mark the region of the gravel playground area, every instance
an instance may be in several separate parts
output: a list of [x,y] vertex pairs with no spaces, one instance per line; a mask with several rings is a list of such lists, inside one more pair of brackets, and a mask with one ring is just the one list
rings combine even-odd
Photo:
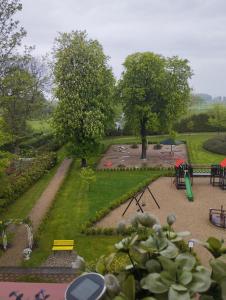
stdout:
[[141,145],[138,145],[138,148],[131,148],[131,145],[114,145],[110,146],[99,163],[97,168],[100,169],[108,168],[108,169],[121,167],[124,166],[125,168],[138,167],[136,168],[145,167],[172,167],[175,163],[175,161],[179,158],[187,160],[187,153],[185,144],[178,145],[172,146],[173,151],[171,154],[171,146],[166,145],[162,145],[162,148],[158,150],[154,149],[154,144],[149,144],[147,150],[147,160],[140,160],[141,150]]
[[[160,206],[159,210],[147,190],[142,198],[145,205],[142,210],[152,213],[159,218],[161,224],[165,224],[167,215],[173,212],[176,216],[177,220],[174,226],[176,231],[183,231],[187,230],[191,232],[191,234],[188,239],[194,238],[205,241],[210,236],[214,236],[218,238],[226,240],[226,230],[216,227],[209,222],[209,208],[213,208],[220,209],[221,205],[226,206],[226,191],[221,190],[219,187],[214,187],[209,184],[209,178],[194,178],[193,188],[194,202],[189,202],[185,194],[185,190],[177,190],[173,182],[173,178],[163,177],[150,184],[149,186]],[[115,227],[120,220],[125,220],[127,223],[133,214],[137,211],[137,207],[134,201],[129,208],[123,218],[122,214],[128,204],[128,201],[114,210],[95,225],[98,227]],[[211,256],[207,250],[202,247],[195,244],[194,248],[203,264],[208,266],[208,262]]]

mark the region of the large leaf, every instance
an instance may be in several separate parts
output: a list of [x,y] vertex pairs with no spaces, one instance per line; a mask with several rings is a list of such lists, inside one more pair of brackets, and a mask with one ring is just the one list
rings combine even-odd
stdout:
[[195,257],[188,253],[182,253],[177,256],[175,261],[177,262],[179,267],[184,270],[191,271],[194,267],[196,263]]
[[176,263],[174,261],[168,258],[163,256],[159,256],[158,259],[160,262],[164,270],[169,271],[171,273],[177,274],[176,273],[177,266]]
[[192,273],[188,271],[184,270],[182,272],[178,274],[178,280],[182,285],[186,285],[190,283],[192,280]]
[[190,297],[189,292],[184,292],[175,290],[172,286],[169,290],[168,299],[171,300],[190,300]]
[[176,280],[176,276],[175,276],[176,274],[168,272],[169,271],[164,271],[160,273],[161,278],[162,282],[168,286],[169,288]]
[[171,259],[176,257],[177,256],[179,252],[178,249],[173,243],[169,242],[168,241],[168,245],[166,249],[160,252],[161,255]]
[[207,242],[212,249],[214,250],[218,250],[220,249],[222,245],[221,241],[214,237],[209,237],[207,241]]
[[141,280],[141,287],[144,289],[146,289],[153,293],[160,294],[164,293],[164,292],[168,291],[168,286],[162,282],[160,274],[156,273],[151,273],[153,274],[150,274]]
[[177,291],[180,292],[186,292],[187,290],[188,289],[184,286],[180,284],[172,284],[172,288]]
[[160,263],[156,260],[154,259],[150,259],[152,260],[148,260],[145,265],[146,268],[149,273],[159,273],[161,271],[161,267]]
[[211,268],[212,266],[213,275],[213,279],[219,282],[224,278],[226,277],[226,262],[222,260],[225,258],[225,255],[217,259],[212,259],[210,262]]
[[198,271],[193,273],[193,277],[191,282],[188,286],[191,291],[196,292],[204,292],[208,290],[211,284],[211,275],[209,271],[205,268],[201,266],[199,266],[195,269]]
[[126,279],[122,284],[122,290],[125,295],[127,299],[135,300],[135,281],[133,275],[129,275]]

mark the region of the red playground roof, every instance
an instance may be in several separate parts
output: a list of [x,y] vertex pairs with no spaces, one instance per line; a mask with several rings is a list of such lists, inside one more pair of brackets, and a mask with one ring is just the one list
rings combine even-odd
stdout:
[[222,167],[226,167],[226,157],[222,162],[221,160],[220,166]]
[[182,164],[185,163],[185,160],[183,159],[177,159],[175,163],[175,167],[179,168],[178,167]]

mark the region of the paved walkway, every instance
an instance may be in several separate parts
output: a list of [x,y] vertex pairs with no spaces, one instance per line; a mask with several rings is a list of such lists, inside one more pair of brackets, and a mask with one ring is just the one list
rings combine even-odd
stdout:
[[0,283],[0,299],[2,300],[15,299],[15,297],[9,298],[9,294],[13,291],[17,291],[18,294],[24,293],[22,299],[27,300],[25,299],[29,299],[31,300],[35,299],[35,294],[39,293],[41,289],[44,289],[45,293],[45,295],[49,295],[48,299],[51,300],[64,300],[65,298],[64,299],[65,292],[67,288],[67,284],[58,284],[36,283],[28,283],[8,282],[2,282],[4,283]]
[[[72,162],[72,159],[64,159],[54,176],[47,187],[42,194],[29,214],[31,220],[33,225],[33,232],[35,233],[40,225],[42,221],[52,204],[58,191],[62,184],[66,176]],[[22,259],[22,253],[23,249],[27,247],[27,238],[25,226],[21,225],[17,229],[15,233],[14,238],[12,242],[12,247],[7,250],[0,258],[0,266],[20,266]]]

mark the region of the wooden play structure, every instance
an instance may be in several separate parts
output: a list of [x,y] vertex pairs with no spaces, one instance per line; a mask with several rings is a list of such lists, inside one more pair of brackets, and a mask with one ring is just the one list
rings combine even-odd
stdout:
[[225,229],[226,227],[226,210],[223,209],[223,206],[221,206],[221,209],[214,209],[210,208],[209,213],[209,219],[212,224],[218,227],[220,227]]
[[218,186],[225,191],[226,187],[226,159],[223,160],[220,164],[206,165],[199,165],[189,164],[184,161],[186,160],[178,159],[175,164],[175,184],[178,190],[179,189],[186,189],[186,193],[188,200],[193,201],[193,194],[192,189],[193,179],[196,177],[206,177],[210,178],[210,183],[214,186]]
[[138,206],[138,210],[143,213],[142,205],[140,205],[140,203],[145,192],[146,191],[148,191],[156,205],[160,210],[160,208],[159,203],[157,201],[155,197],[150,189],[148,185],[144,187],[140,190],[141,191],[136,192],[131,198],[129,202],[122,215],[123,216],[124,216],[130,206],[134,201],[137,206]]

